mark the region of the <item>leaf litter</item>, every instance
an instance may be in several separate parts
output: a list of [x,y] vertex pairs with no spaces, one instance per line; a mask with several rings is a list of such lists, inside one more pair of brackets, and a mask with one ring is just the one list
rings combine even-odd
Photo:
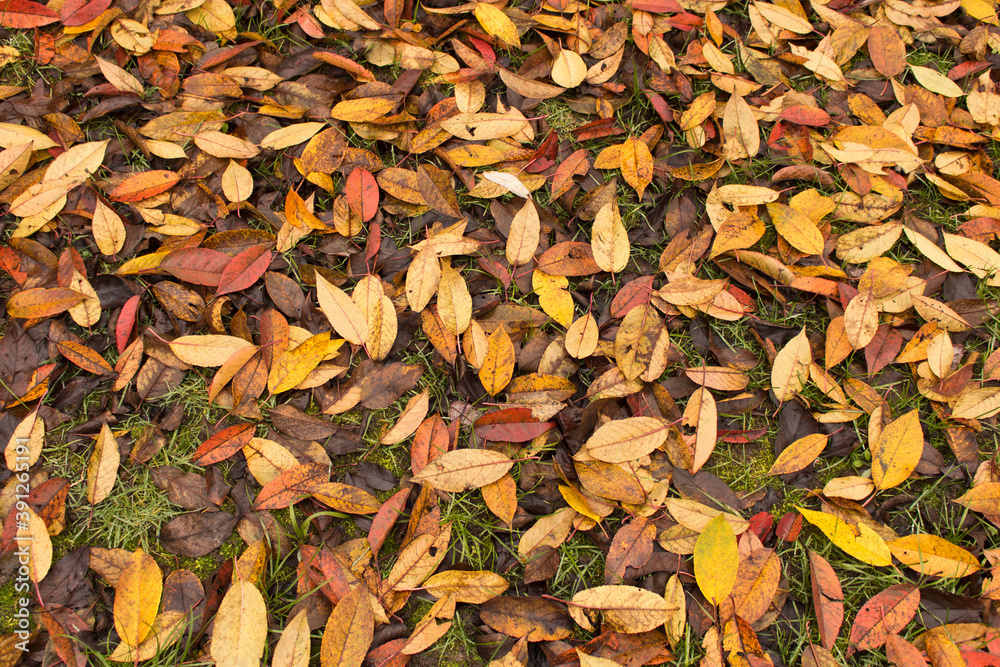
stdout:
[[[998,41],[996,6],[980,0],[925,2],[519,2],[250,3],[9,0],[0,9],[0,204],[6,207],[0,265],[5,300],[0,355],[4,552],[31,540],[24,578],[33,631],[2,636],[4,664],[85,664],[94,651],[118,662],[310,665],[496,664],[909,665],[1000,665],[996,577],[1000,490],[994,440],[999,404],[1000,181],[995,179],[1000,103],[993,72]],[[120,507],[144,474],[173,511],[126,540],[88,541],[91,522],[125,522]]]

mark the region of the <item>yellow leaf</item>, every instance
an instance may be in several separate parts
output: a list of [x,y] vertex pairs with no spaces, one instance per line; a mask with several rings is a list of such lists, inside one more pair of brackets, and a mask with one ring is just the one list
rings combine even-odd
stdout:
[[1000,388],[988,387],[973,390],[963,394],[953,407],[952,414],[953,418],[968,419],[984,419],[992,416],[1000,411]]
[[515,351],[512,342],[503,325],[501,325],[489,336],[486,354],[481,364],[478,375],[481,382],[488,393],[493,397],[501,392],[509,383],[513,376],[515,361]]
[[620,156],[620,168],[625,181],[636,190],[641,201],[645,188],[652,182],[653,170],[653,159],[649,149],[645,142],[636,137],[629,137],[622,145]]
[[685,408],[682,421],[686,425],[696,428],[694,456],[691,473],[697,473],[709,458],[715,447],[718,433],[718,415],[715,401],[710,391],[704,387],[699,387],[691,396]]
[[125,224],[114,210],[99,199],[94,206],[94,219],[91,225],[97,247],[103,255],[113,255],[120,252],[125,245]]
[[633,634],[646,632],[664,624],[668,612],[674,608],[661,596],[641,588],[622,585],[609,585],[582,590],[573,597],[568,606],[569,613],[580,626],[589,631],[595,631],[593,624],[599,612],[603,619],[602,629]]
[[138,548],[130,557],[118,580],[114,602],[114,625],[123,643],[135,650],[149,634],[153,626],[159,608],[163,585],[161,570],[153,558]]
[[34,512],[29,506],[26,510],[17,510],[16,534],[14,538],[15,544],[29,544],[27,563],[20,563],[27,566],[29,579],[36,584],[45,578],[51,567],[53,555],[53,550],[50,536],[45,521]]
[[796,440],[781,452],[768,472],[767,475],[776,475],[787,474],[799,471],[811,464],[818,456],[826,446],[828,439],[826,435],[815,433]]
[[380,97],[376,98],[364,98],[341,101],[331,109],[331,116],[336,119],[347,122],[366,122],[375,120],[383,116],[393,109],[397,103],[395,99],[388,97]]
[[382,437],[381,444],[396,444],[404,440],[415,432],[417,428],[427,415],[429,407],[429,392],[425,390],[409,400],[398,420]]
[[854,527],[833,515],[801,508],[797,508],[804,518],[819,529],[838,547],[853,557],[867,564],[877,566],[889,566],[893,563],[890,551],[884,539],[864,524],[859,524],[859,528]]
[[368,334],[366,338],[366,349],[372,359],[381,360],[388,356],[397,336],[398,325],[396,312],[392,302],[384,292],[381,281],[377,276],[367,275],[360,280],[352,293],[351,299],[358,306],[364,317],[368,328]]
[[548,274],[540,270],[535,270],[532,274],[533,288],[539,299],[540,304],[544,312],[561,325],[565,327],[570,326],[573,320],[574,304],[572,297],[567,289],[569,282],[565,276],[556,276]]
[[169,346],[172,352],[183,362],[194,366],[205,367],[219,367],[234,353],[251,345],[246,339],[231,336],[210,334],[208,335],[195,335],[183,336],[169,342]]
[[767,210],[778,233],[795,249],[809,255],[822,255],[824,247],[824,239],[815,223],[804,214],[788,206],[777,203],[767,203]]
[[710,253],[710,259],[728,251],[749,248],[756,244],[764,234],[766,230],[764,223],[755,213],[742,211],[727,217],[718,228]]
[[513,461],[504,454],[493,450],[473,449],[462,449],[444,453],[428,463],[411,479],[414,483],[426,484],[435,489],[448,492],[460,492],[483,487],[497,481],[505,475],[513,465]]
[[442,322],[447,330],[454,335],[461,335],[467,330],[470,324],[472,313],[472,300],[465,280],[459,272],[448,266],[443,268],[438,288],[437,309]]
[[859,350],[868,345],[874,337],[878,328],[878,309],[872,291],[866,290],[859,293],[852,298],[844,312],[844,326],[847,339],[854,350]]
[[599,427],[586,442],[583,452],[589,457],[610,463],[619,463],[631,461],[651,453],[666,441],[668,434],[668,427],[658,418],[638,416],[611,421]]
[[515,216],[511,222],[506,245],[506,256],[509,263],[515,267],[529,262],[537,249],[540,237],[540,220],[533,201],[526,199],[524,204]]
[[45,421],[38,416],[37,407],[18,423],[9,439],[5,452],[5,459],[8,470],[17,471],[25,464],[30,468],[38,461],[44,444],[45,432]]
[[117,65],[108,61],[96,57],[95,59],[101,72],[111,85],[117,90],[138,95],[141,95],[143,91],[143,85],[138,79]]
[[556,84],[565,88],[573,88],[581,84],[587,76],[587,67],[581,56],[573,51],[562,49],[553,60],[550,76]]
[[405,286],[406,295],[409,306],[415,312],[422,312],[436,292],[442,275],[440,261],[437,256],[431,248],[427,247],[416,253],[407,271]]
[[590,356],[596,350],[599,334],[597,323],[592,313],[588,313],[574,321],[567,330],[564,345],[568,353],[576,359],[582,359]]
[[955,98],[962,97],[965,93],[962,88],[946,76],[935,70],[926,67],[918,66],[911,66],[910,68],[912,73],[920,85],[932,92],[951,98]]
[[730,98],[726,105],[723,118],[723,156],[730,160],[738,160],[755,157],[760,148],[760,134],[757,122],[749,106],[742,96],[734,94]]
[[[120,452],[117,440],[108,425],[104,423],[100,432],[96,439],[94,451],[90,459],[87,476],[87,499],[92,504],[97,504],[108,496],[115,483],[120,460]],[[133,646],[137,646],[140,638]]]
[[211,655],[218,667],[241,667],[253,664],[259,664],[264,652],[268,632],[267,611],[263,597],[255,585],[241,578],[235,578],[220,605],[216,617],[210,648]]
[[1000,286],[1000,254],[984,243],[958,235],[944,233],[945,247],[949,255],[960,263],[964,265],[979,278],[987,278],[987,284],[991,286]]
[[235,203],[247,200],[252,193],[253,189],[253,178],[250,171],[233,160],[231,160],[223,174],[221,183],[224,196],[231,202]]
[[614,273],[623,271],[628,263],[630,252],[630,246],[627,232],[622,222],[616,199],[612,198],[597,213],[593,223],[591,243],[595,262],[602,270]]
[[877,489],[881,490],[894,487],[906,480],[915,469],[920,460],[923,450],[923,433],[919,418],[918,410],[914,409],[895,420],[882,429],[875,441],[870,443],[872,459],[872,479]]
[[789,399],[802,390],[809,376],[809,367],[812,361],[812,352],[804,326],[802,331],[785,346],[776,356],[772,367],[771,378],[772,389],[779,402],[783,402]]
[[359,306],[344,292],[324,279],[318,272],[316,276],[317,298],[320,308],[338,335],[355,345],[363,345],[368,338],[369,330],[367,319]]
[[697,539],[694,554],[695,579],[699,588],[707,600],[714,605],[718,605],[729,596],[735,584],[737,571],[740,559],[735,534],[723,516],[719,515],[709,521]]
[[960,578],[976,572],[980,569],[979,562],[971,553],[941,537],[930,534],[916,534],[907,536],[888,542],[892,555],[904,564],[922,575],[946,578]]
[[477,2],[474,9],[474,15],[487,33],[492,36],[500,39],[510,47],[519,48],[521,44],[516,26],[501,10],[485,2]]
[[272,660],[272,667],[308,667],[311,654],[311,648],[310,633],[306,609],[301,609],[286,625],[276,646]]
[[206,131],[194,136],[194,142],[196,146],[206,153],[218,158],[239,159],[247,159],[255,157],[261,151],[257,146],[243,139],[217,131]]

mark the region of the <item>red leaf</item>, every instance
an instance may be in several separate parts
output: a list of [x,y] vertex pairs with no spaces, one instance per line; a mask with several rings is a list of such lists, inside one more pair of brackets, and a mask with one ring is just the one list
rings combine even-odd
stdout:
[[18,284],[22,286],[27,278],[27,273],[21,269],[21,262],[19,257],[14,251],[7,247],[0,248],[0,268],[9,274]]
[[673,111],[669,106],[664,98],[659,94],[646,91],[649,98],[657,114],[666,125],[674,121],[674,116]]
[[61,20],[64,26],[72,27],[84,25],[92,21],[103,13],[111,4],[111,0],[66,0],[60,9],[59,14]]
[[117,351],[120,355],[129,344],[129,340],[136,323],[137,311],[141,301],[141,297],[137,294],[128,299],[122,307],[117,320],[115,330]]
[[377,558],[379,550],[384,543],[390,531],[404,510],[411,488],[406,486],[396,493],[383,503],[373,518],[367,538],[373,555]]
[[126,179],[120,184],[109,192],[109,196],[116,201],[127,203],[135,202],[152,197],[168,190],[180,180],[180,176],[172,171],[162,170],[156,170],[139,173]]
[[258,245],[246,249],[237,255],[227,264],[220,277],[219,284],[216,294],[218,296],[250,288],[263,275],[271,261],[272,257],[271,253],[266,246]]
[[10,28],[24,29],[33,28],[56,22],[59,18],[57,14],[46,6],[29,0],[0,0],[0,25]]
[[911,584],[905,583],[889,587],[871,598],[860,610],[854,620],[850,634],[850,646],[848,656],[858,650],[869,650],[881,647],[886,641],[889,635],[898,633],[911,621],[919,606],[920,590]]
[[368,170],[358,167],[353,170],[348,177],[345,188],[348,203],[353,211],[366,222],[372,219],[377,212],[379,200],[379,189],[375,178]]
[[418,473],[421,469],[438,456],[448,451],[449,441],[448,431],[440,415],[434,414],[424,420],[415,432],[411,448],[411,468],[414,474]]
[[160,268],[180,279],[190,283],[215,287],[219,286],[222,275],[232,258],[221,252],[205,248],[182,248],[168,255],[160,264]]
[[682,6],[675,0],[632,0],[626,3],[632,9],[657,13],[679,13],[683,11]]
[[202,443],[192,456],[192,463],[198,465],[205,466],[225,460],[240,450],[254,437],[256,427],[252,424],[246,423],[229,427],[215,434]]
[[381,226],[376,219],[369,227],[364,255],[366,262],[370,262],[372,259],[376,258],[379,252],[381,244]]
[[803,125],[814,127],[826,127],[831,121],[831,117],[826,111],[820,108],[802,105],[795,105],[783,110],[779,118],[794,124]]
[[612,318],[623,318],[632,308],[649,304],[653,288],[654,276],[642,276],[627,283],[621,288],[612,300],[609,311]]
[[532,417],[532,411],[528,408],[508,408],[489,413],[478,419],[474,425],[476,435],[486,440],[513,442],[528,442],[549,430],[554,426],[554,422],[539,422]]
[[875,336],[864,348],[866,361],[870,374],[877,373],[894,360],[902,347],[904,341],[898,330],[886,324],[882,324],[878,326]]
[[812,551],[808,553],[810,564],[810,576],[812,583],[813,598],[820,634],[821,644],[824,648],[832,649],[840,630],[844,615],[844,596],[836,573],[825,559]]

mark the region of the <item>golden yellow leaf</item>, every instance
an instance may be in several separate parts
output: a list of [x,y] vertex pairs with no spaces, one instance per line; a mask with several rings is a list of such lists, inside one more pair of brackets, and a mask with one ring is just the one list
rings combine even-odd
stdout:
[[233,160],[231,160],[223,174],[221,183],[224,196],[231,202],[235,203],[247,200],[253,192],[253,178],[250,171]]
[[478,376],[486,391],[492,396],[497,395],[508,385],[513,376],[515,361],[515,352],[513,344],[503,325],[501,325],[489,336],[487,350],[480,366]]
[[641,588],[622,585],[610,585],[586,589],[573,596],[568,607],[569,613],[577,623],[586,630],[591,632],[595,631],[594,624],[599,613],[603,620],[602,629],[633,634],[646,632],[664,624],[668,613],[673,608],[663,597]]
[[311,654],[311,648],[310,633],[307,616],[307,610],[301,609],[286,625],[275,648],[271,663],[272,667],[308,667]]
[[829,437],[819,433],[814,433],[798,439],[781,452],[769,470],[767,475],[776,475],[787,474],[801,470],[811,464],[818,456],[826,446]]
[[133,649],[137,649],[144,639],[150,634],[158,611],[163,587],[161,570],[153,558],[138,548],[134,553],[130,554],[126,565],[119,578],[115,594],[113,616],[115,628],[122,642]]
[[207,334],[209,335],[194,335],[182,336],[168,343],[172,352],[182,361],[193,366],[206,367],[219,367],[234,353],[252,344],[242,338],[225,335]]
[[381,444],[396,444],[403,441],[415,432],[417,428],[427,415],[429,407],[429,391],[424,391],[410,398],[395,425],[384,434],[381,440]]
[[904,564],[922,575],[946,578],[960,578],[976,572],[981,569],[977,558],[965,549],[952,543],[941,537],[931,534],[914,534],[887,542],[893,556]]
[[824,247],[824,239],[815,223],[804,214],[788,206],[777,203],[767,203],[767,210],[778,233],[795,249],[809,255],[822,255]]
[[893,421],[883,428],[874,442],[870,443],[872,459],[872,479],[877,489],[882,490],[896,486],[906,480],[915,469],[921,458],[923,451],[923,433],[919,418],[918,410],[914,409]]
[[18,423],[11,436],[5,450],[5,459],[7,467],[10,471],[19,472],[26,471],[38,461],[44,444],[45,430],[45,421],[39,417],[37,407]]
[[740,559],[735,534],[723,516],[719,515],[709,521],[697,540],[694,553],[694,562],[695,578],[701,592],[711,604],[718,605],[728,597],[734,586]]
[[741,211],[727,217],[718,228],[709,256],[713,258],[727,251],[749,248],[756,244],[764,234],[766,230],[764,223],[756,214],[746,211]]
[[569,282],[565,276],[555,276],[536,269],[532,274],[533,289],[538,296],[540,304],[544,312],[561,325],[567,327],[572,324],[574,312],[574,303],[571,295],[567,289]]
[[852,348],[856,350],[863,349],[874,337],[878,328],[878,307],[871,291],[866,290],[859,293],[852,298],[845,310],[843,322],[846,336]]
[[359,281],[352,293],[351,298],[361,311],[367,324],[368,332],[365,345],[369,355],[375,360],[381,360],[388,356],[397,336],[397,315],[392,302],[384,292],[381,281],[377,276],[367,275]]
[[889,566],[893,563],[890,550],[884,539],[863,523],[856,528],[833,515],[802,508],[796,508],[804,518],[823,532],[834,544],[853,557],[867,564],[877,566]]
[[500,39],[510,47],[519,48],[521,44],[516,26],[501,10],[485,2],[476,2],[474,10],[474,15],[487,34]]
[[630,137],[622,144],[620,156],[620,168],[623,176],[627,183],[635,189],[640,200],[641,200],[646,187],[652,182],[653,170],[653,158],[648,146],[642,139],[635,137]]
[[102,254],[110,256],[120,252],[125,242],[126,231],[123,222],[116,212],[105,204],[98,198],[95,205],[94,216],[92,222],[92,231],[97,245]]

